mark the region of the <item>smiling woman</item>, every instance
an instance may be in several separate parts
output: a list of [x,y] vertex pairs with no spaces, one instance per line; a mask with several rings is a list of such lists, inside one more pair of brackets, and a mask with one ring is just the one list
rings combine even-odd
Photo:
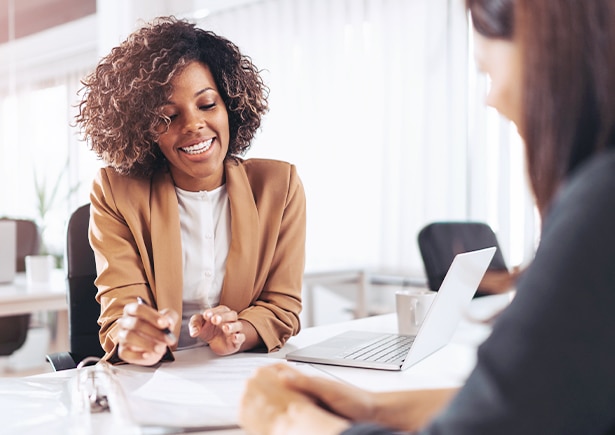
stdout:
[[[95,71],[84,80],[85,91],[77,120],[92,149],[108,164],[95,179],[91,195],[90,241],[96,254],[100,308],[101,340],[108,360],[148,365],[173,358],[170,350],[208,344],[220,356],[258,347],[268,351],[279,349],[290,336],[298,333],[305,245],[305,199],[302,185],[293,165],[281,161],[240,158],[248,148],[267,108],[268,89],[263,83],[254,64],[227,39],[175,18],[160,18],[138,30],[100,62]],[[172,340],[162,331],[169,327],[179,339]],[[147,304],[136,303],[139,297]]]

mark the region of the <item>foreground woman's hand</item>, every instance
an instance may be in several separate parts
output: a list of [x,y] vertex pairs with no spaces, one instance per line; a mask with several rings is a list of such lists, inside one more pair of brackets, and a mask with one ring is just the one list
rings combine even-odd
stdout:
[[123,315],[118,321],[119,328],[118,337],[118,356],[125,362],[139,365],[148,366],[158,363],[167,351],[167,347],[174,345],[176,341],[163,332],[164,327],[172,330],[179,319],[179,315],[172,310],[163,310],[159,312],[146,305],[135,302],[128,304],[124,307]]
[[[424,427],[447,405],[458,389],[444,389],[386,392],[371,392],[343,383],[321,377],[307,376],[285,364],[280,364],[258,370],[252,379],[248,382],[242,403],[240,418],[250,433],[264,434],[266,428],[282,428],[289,434],[316,433],[320,434],[339,433],[351,422],[370,422],[396,430],[412,432]],[[292,400],[299,394],[304,400]],[[274,372],[277,379],[271,380]],[[270,388],[269,383],[276,386]]]
[[454,388],[446,389],[415,390],[384,392],[371,392],[351,385],[320,377],[307,376],[297,371],[286,371],[284,382],[288,387],[309,397],[326,409],[353,422],[371,422],[394,430],[411,432],[419,430],[425,426],[447,405],[458,390]]
[[486,271],[479,285],[479,290],[484,293],[495,294],[503,293],[513,289],[517,280],[522,272],[522,270],[518,265],[510,271],[505,270],[505,271],[490,270]]
[[317,434],[321,435],[338,434],[349,426],[349,422],[324,410],[314,403],[313,399],[289,388],[284,381],[286,376],[291,376],[294,371],[285,364],[276,364],[258,369],[254,375],[248,381],[241,402],[239,419],[242,426],[250,435],[308,435]]

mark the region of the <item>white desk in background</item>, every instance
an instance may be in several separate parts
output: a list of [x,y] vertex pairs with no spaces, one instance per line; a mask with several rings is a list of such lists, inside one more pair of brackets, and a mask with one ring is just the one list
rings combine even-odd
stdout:
[[355,319],[366,317],[377,313],[370,313],[369,306],[369,299],[372,287],[378,285],[406,287],[415,287],[426,288],[427,282],[425,278],[411,273],[379,271],[361,268],[357,269],[318,271],[305,272],[303,280],[304,289],[303,296],[304,315],[306,326],[310,327],[315,325],[315,289],[320,286],[333,288],[338,285],[352,284],[355,288],[353,315]]
[[[182,393],[187,407],[194,400],[201,400],[213,406],[219,393],[226,402],[226,408],[220,410],[235,416],[245,380],[256,367],[282,360],[287,352],[322,340],[334,334],[353,329],[392,332],[396,330],[396,319],[393,313],[335,324],[303,329],[298,336],[291,338],[281,351],[269,354],[243,353],[225,357],[217,357],[206,347],[176,352],[176,361],[162,364],[157,368],[146,368],[126,365],[117,367],[121,372],[118,378],[127,394],[127,400],[139,402],[142,398],[162,397],[161,401],[148,410],[153,415],[158,414],[164,417],[182,414],[171,410],[178,408],[177,394]],[[310,373],[338,379],[374,391],[447,387],[459,386],[463,383],[475,363],[476,348],[490,333],[489,325],[474,320],[487,318],[510,301],[508,294],[475,299],[469,311],[469,317],[461,323],[450,344],[407,370],[399,372],[339,367],[324,365],[302,365],[302,369]],[[21,425],[19,433],[34,433],[44,427],[46,435],[72,433],[66,419],[67,407],[61,399],[69,381],[78,372],[70,370],[18,379],[0,379],[0,413],[3,423],[3,430],[18,422],[33,422],[31,427]],[[119,434],[140,432],[127,432],[128,428],[117,427],[110,413],[93,414],[92,432],[75,430],[75,433],[106,434],[110,431]],[[245,433],[240,429],[232,429],[201,432],[209,434],[234,435]],[[200,413],[208,412],[208,406],[200,405]],[[37,421],[45,425],[36,427]]]
[[13,282],[0,284],[0,316],[5,316],[46,311],[58,311],[57,330],[57,345],[59,349],[68,349],[68,327],[66,277],[65,272],[60,269],[52,270],[51,280],[47,283],[39,283],[32,285],[27,284],[25,273],[19,272]]
[[61,270],[53,270],[51,279],[49,283],[39,283],[32,285],[27,284],[25,273],[18,273],[14,281],[10,283],[4,283],[0,284],[0,316],[29,313],[40,311],[60,311],[67,310],[66,290],[65,273]]

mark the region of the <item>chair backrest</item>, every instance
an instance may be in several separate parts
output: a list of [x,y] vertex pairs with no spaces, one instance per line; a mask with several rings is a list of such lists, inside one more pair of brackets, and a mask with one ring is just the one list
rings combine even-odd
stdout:
[[[10,355],[23,346],[27,337],[30,324],[30,313],[0,317],[0,355],[5,356]],[[32,220],[22,219],[2,218],[2,220],[9,220],[15,222],[16,226],[16,271],[21,272],[25,271],[25,256],[33,254],[38,254],[40,247],[40,234],[37,224]]]
[[427,225],[418,233],[418,243],[426,272],[429,288],[434,291],[438,290],[455,256],[462,252],[481,249],[493,246],[497,248],[496,252],[487,270],[508,270],[495,234],[489,225],[481,222],[464,222],[435,222]]
[[19,314],[21,315],[4,316],[0,318],[0,356],[6,356],[10,355],[17,350],[22,347],[26,339],[29,328],[30,314]]
[[4,220],[10,220],[16,222],[16,244],[17,248],[16,257],[16,271],[21,272],[25,271],[25,258],[27,255],[38,254],[40,250],[41,240],[39,229],[35,221],[26,219],[17,219],[1,218]]
[[71,354],[77,363],[88,356],[103,356],[104,352],[99,342],[99,332],[100,328],[97,322],[100,312],[100,306],[95,298],[97,291],[94,281],[97,275],[94,254],[89,242],[88,237],[90,210],[90,205],[86,204],[75,210],[69,219],[67,227],[67,246],[66,255],[68,294],[69,328]]

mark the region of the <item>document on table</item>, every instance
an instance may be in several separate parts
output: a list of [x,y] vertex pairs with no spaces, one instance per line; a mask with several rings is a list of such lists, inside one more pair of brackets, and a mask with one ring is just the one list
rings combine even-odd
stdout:
[[[204,429],[236,426],[240,400],[246,381],[258,367],[279,363],[288,363],[284,361],[265,357],[255,357],[250,356],[243,358],[218,358],[210,359],[199,364],[181,365],[170,364],[159,367],[153,374],[119,371],[118,375],[124,391],[132,419],[140,426],[151,426],[192,428],[196,427]],[[308,365],[293,365],[308,375],[327,376],[320,371]]]

